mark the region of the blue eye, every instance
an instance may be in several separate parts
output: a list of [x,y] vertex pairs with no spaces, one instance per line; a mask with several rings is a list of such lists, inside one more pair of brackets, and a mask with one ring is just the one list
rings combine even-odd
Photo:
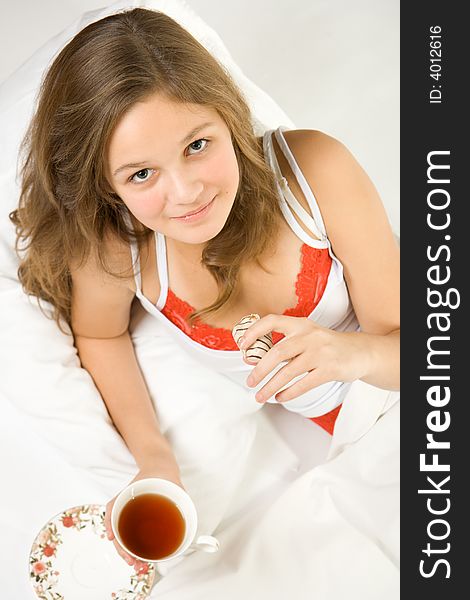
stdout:
[[142,169],[131,176],[130,181],[137,184],[144,183],[149,180],[150,172],[154,170],[153,169],[145,168],[146,169]]
[[195,152],[191,152],[188,154],[194,154],[201,153],[207,146],[209,142],[207,139],[203,138],[195,141],[190,144],[189,144],[188,148],[195,150],[193,151]]

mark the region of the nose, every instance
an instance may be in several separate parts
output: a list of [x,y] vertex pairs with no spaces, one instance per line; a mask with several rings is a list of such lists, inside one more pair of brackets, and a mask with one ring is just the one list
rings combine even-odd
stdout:
[[192,206],[196,207],[199,203],[199,198],[202,194],[204,187],[202,182],[187,170],[180,169],[171,172],[167,172],[165,178],[165,199],[168,204],[177,205],[183,205],[190,210]]

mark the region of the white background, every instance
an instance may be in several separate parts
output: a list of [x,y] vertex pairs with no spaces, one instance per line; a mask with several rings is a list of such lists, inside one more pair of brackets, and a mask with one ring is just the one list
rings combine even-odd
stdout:
[[[218,32],[236,61],[251,79],[273,97],[299,128],[319,129],[338,138],[346,144],[369,174],[380,193],[394,230],[399,233],[399,0],[393,0],[218,0],[188,0],[187,4]],[[23,0],[9,1],[1,0],[0,39],[0,81],[4,80],[41,45],[76,19],[81,13],[111,4],[105,0]]]

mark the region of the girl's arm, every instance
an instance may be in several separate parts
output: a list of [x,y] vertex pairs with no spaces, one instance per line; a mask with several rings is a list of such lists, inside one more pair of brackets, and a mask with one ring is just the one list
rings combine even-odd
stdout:
[[[256,338],[272,330],[283,332],[287,338],[272,348],[254,368],[248,380],[248,385],[255,387],[281,362],[290,361],[255,395],[260,402],[274,396],[280,401],[290,400],[327,381],[352,381],[358,378],[384,389],[398,390],[400,377],[399,363],[400,320],[399,305],[399,249],[377,191],[367,175],[345,146],[333,138],[318,131],[296,130],[285,133],[286,140],[317,200],[333,251],[343,264],[345,281],[361,328],[360,333],[340,333],[320,327],[310,320],[276,315],[266,316],[250,327],[245,335],[245,343],[248,348]],[[308,375],[277,395],[278,391],[296,376],[308,371]],[[296,189],[298,201],[309,211],[308,204],[300,189]],[[282,165],[286,163],[279,151],[278,157]]]
[[361,334],[350,334],[358,339],[360,346],[368,349],[368,359],[367,372],[361,377],[364,381],[385,389],[398,390],[400,386],[399,352],[400,336],[400,267],[399,249],[378,192],[367,174],[346,147],[337,140],[318,131],[295,131],[289,141],[304,174],[317,199],[334,253],[343,264],[346,283],[361,329]]
[[75,335],[75,342],[82,365],[91,375],[105,403],[112,420],[126,443],[140,469],[156,468],[173,479],[178,476],[178,468],[169,444],[165,437],[161,434],[157,417],[142,375],[136,359],[129,333],[125,332],[113,338],[94,338]]
[[[83,266],[71,269],[73,283],[71,324],[81,364],[91,375],[104,401],[111,418],[135,459],[139,469],[135,480],[147,477],[162,477],[181,485],[179,468],[169,443],[161,432],[155,410],[137,361],[128,329],[134,292],[128,280],[119,280],[103,272],[95,258],[91,257]],[[111,267],[120,272],[130,267],[129,250],[115,244],[110,244]],[[114,538],[110,525],[110,515],[114,499],[107,504],[105,522],[109,539]],[[116,550],[130,564],[139,564],[120,547],[114,539]]]
[[[139,467],[148,463],[171,461],[175,474],[177,468],[167,441],[160,431],[158,420],[148,391],[138,364],[128,330],[131,305],[135,294],[128,279],[117,279],[103,271],[93,255],[80,267],[72,270],[73,283],[71,321],[75,342],[82,366],[89,372],[102,396],[112,420],[132,453]],[[130,251],[121,244],[107,240],[106,251],[112,258],[110,269],[122,272],[130,267]]]

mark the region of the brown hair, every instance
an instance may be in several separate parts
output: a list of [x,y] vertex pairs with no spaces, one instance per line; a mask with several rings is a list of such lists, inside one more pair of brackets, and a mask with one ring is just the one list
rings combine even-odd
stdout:
[[250,111],[239,90],[217,60],[183,28],[163,13],[144,9],[134,9],[107,17],[84,28],[65,46],[50,66],[41,85],[36,111],[23,141],[22,185],[19,206],[10,216],[17,229],[17,250],[20,255],[19,277],[26,292],[51,303],[54,317],[60,326],[60,317],[70,323],[72,282],[69,265],[83,263],[93,251],[106,272],[121,278],[124,274],[111,272],[107,263],[103,241],[108,233],[128,243],[133,239],[144,240],[154,232],[143,226],[139,231],[131,230],[126,219],[127,208],[107,182],[105,160],[108,140],[123,113],[136,102],[156,92],[178,102],[199,104],[216,109],[230,130],[240,172],[240,182],[233,208],[222,231],[207,243],[201,261],[214,277],[220,291],[214,304],[192,314],[191,320],[218,310],[230,299],[235,289],[240,268],[244,261],[257,260],[276,232],[280,210],[275,190],[274,175],[263,159],[252,127]]

